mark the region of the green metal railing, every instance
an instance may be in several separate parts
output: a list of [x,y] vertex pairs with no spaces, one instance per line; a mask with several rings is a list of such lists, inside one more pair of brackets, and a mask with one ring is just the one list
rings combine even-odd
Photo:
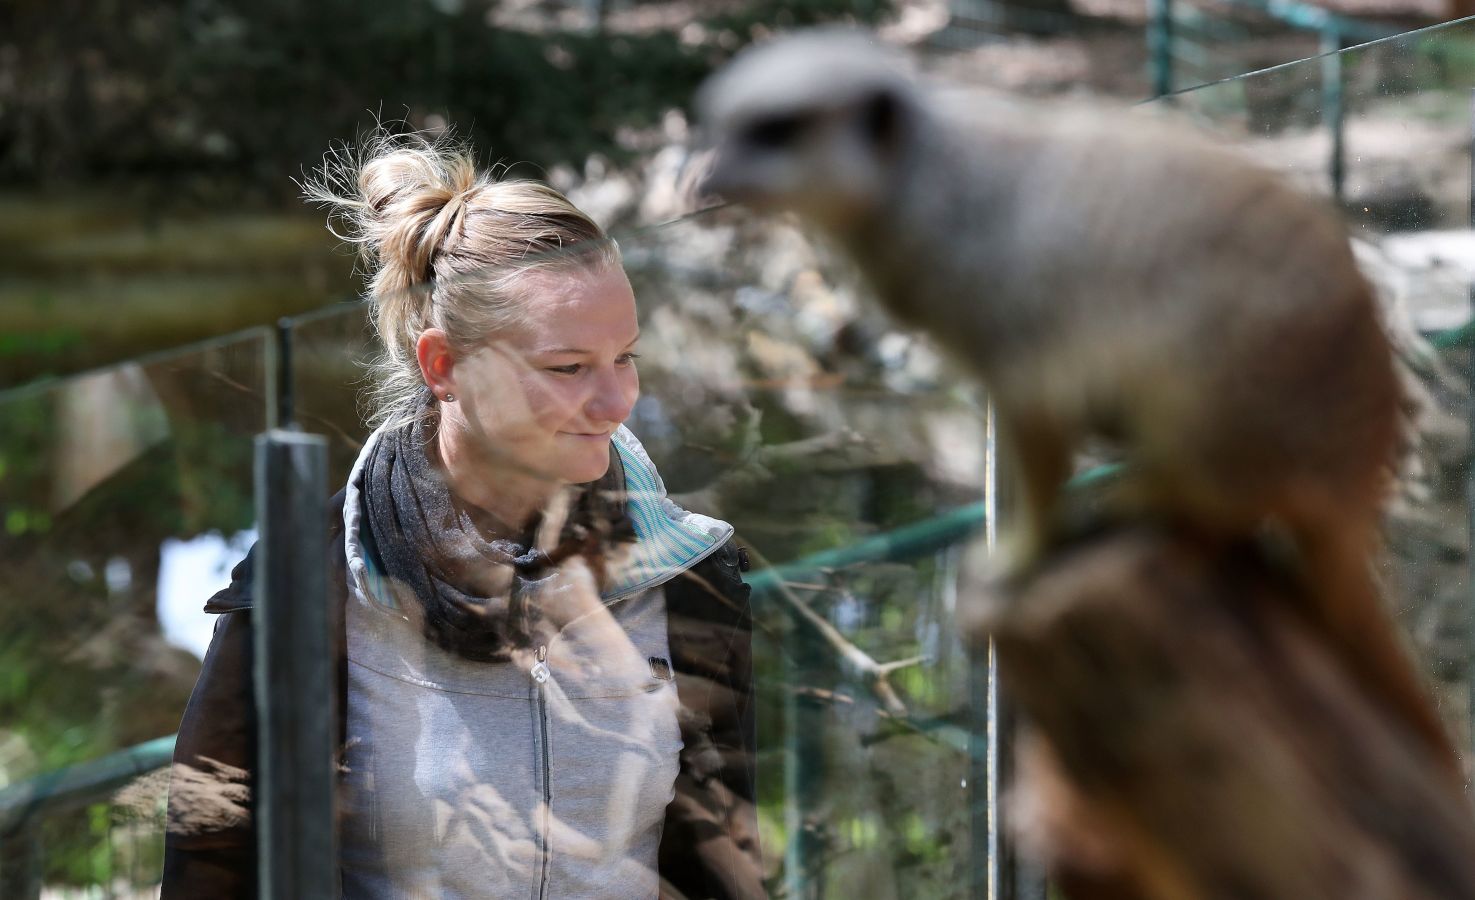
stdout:
[[[1346,45],[1378,40],[1398,33],[1401,29],[1351,18],[1296,0],[1218,0],[1230,6],[1255,11],[1291,28],[1319,34],[1322,84],[1321,117],[1331,141],[1326,165],[1331,196],[1339,203],[1343,202],[1346,170],[1344,79],[1342,50]],[[1181,91],[1174,82],[1179,60],[1197,56],[1200,63],[1205,56],[1202,47],[1194,47],[1181,36],[1187,26],[1208,37],[1225,30],[1199,9],[1196,17],[1183,16],[1180,0],[1151,0],[1147,31],[1151,82],[1154,98],[1168,98]],[[1200,83],[1184,89],[1189,90],[1226,79],[1211,71]]]
[[[1198,65],[1206,60],[1203,48],[1185,40],[1182,32],[1189,31],[1203,38],[1227,40],[1244,37],[1243,30],[1230,23],[1217,21],[1205,10],[1181,0],[1150,0],[1147,36],[1151,82],[1155,96],[1162,96],[1225,78],[1212,73],[1198,84],[1179,89],[1174,82],[1179,61]],[[1393,36],[1404,29],[1340,15],[1299,0],[1215,0],[1220,4],[1261,14],[1271,20],[1296,30],[1321,35],[1321,53],[1333,53],[1349,43],[1358,44]],[[1239,78],[1243,74],[1233,74],[1228,77]]]
[[170,735],[136,745],[88,762],[62,768],[0,790],[0,841],[25,829],[39,817],[103,800],[138,777],[167,765],[173,752],[176,735]]
[[106,801],[118,791],[140,777],[168,766],[177,736],[171,735],[142,743],[91,761],[55,770],[0,790],[0,898],[7,900],[30,900],[40,897],[42,887],[40,826],[46,818]]

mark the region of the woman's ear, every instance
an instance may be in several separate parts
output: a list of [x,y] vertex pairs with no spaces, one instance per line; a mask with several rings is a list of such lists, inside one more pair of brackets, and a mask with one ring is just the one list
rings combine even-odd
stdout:
[[455,360],[452,353],[448,337],[442,329],[432,328],[422,332],[416,343],[417,360],[425,383],[438,399],[444,400],[447,394],[455,394]]

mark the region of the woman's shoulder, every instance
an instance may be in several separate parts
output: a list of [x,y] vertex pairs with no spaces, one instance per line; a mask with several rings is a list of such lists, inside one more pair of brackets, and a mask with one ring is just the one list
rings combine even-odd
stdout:
[[[204,608],[205,613],[218,614],[246,611],[252,609],[257,551],[259,546],[259,542],[252,544],[245,557],[232,568],[230,584],[207,599]],[[327,501],[327,524],[329,536],[330,564],[332,556],[336,555],[341,542],[337,540],[343,529],[343,511],[345,491],[341,489]]]

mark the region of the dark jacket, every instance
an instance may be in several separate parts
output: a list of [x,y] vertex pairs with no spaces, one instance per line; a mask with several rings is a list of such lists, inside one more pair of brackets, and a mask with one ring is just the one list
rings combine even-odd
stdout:
[[[673,802],[668,807],[658,856],[663,895],[675,898],[764,898],[756,819],[749,587],[740,579],[740,551],[731,541],[664,586],[670,647],[681,708],[679,716],[683,743]],[[251,620],[253,551],[232,571],[232,584],[208,600],[205,610],[220,615],[203,667],[183,717],[174,754],[162,898],[256,898],[256,837],[250,812],[250,787],[256,752],[256,719],[251,673],[253,653]],[[343,491],[330,504],[330,594],[341,605],[348,596],[342,528]],[[340,629],[336,646],[340,686],[346,684],[344,640]],[[340,703],[339,737],[346,732]]]

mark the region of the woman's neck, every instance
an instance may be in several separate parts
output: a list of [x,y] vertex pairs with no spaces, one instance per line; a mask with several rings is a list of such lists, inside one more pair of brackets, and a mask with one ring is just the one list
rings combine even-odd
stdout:
[[450,493],[459,501],[482,510],[511,529],[510,538],[522,534],[547,505],[560,486],[555,480],[524,470],[509,462],[481,452],[455,428],[436,427],[436,438],[431,442],[438,466],[445,475]]

